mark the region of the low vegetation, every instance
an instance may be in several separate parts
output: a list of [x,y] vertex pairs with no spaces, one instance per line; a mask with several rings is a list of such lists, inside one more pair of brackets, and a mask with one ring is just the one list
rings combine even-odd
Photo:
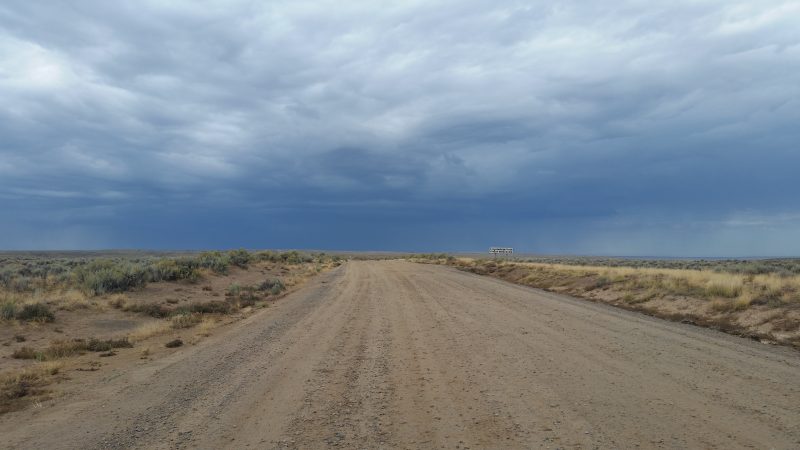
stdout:
[[[168,349],[196,342],[197,337],[207,336],[214,327],[245,316],[248,311],[266,306],[289,288],[322,270],[340,265],[340,258],[321,253],[279,252],[268,251],[252,252],[240,250],[179,254],[109,253],[104,254],[68,253],[60,255],[28,253],[0,254],[0,323],[5,349],[3,358],[19,368],[4,372],[0,377],[0,413],[14,409],[19,405],[44,397],[44,387],[70,358],[95,353],[102,357],[117,355],[118,349],[131,347],[156,336],[167,335],[171,341]],[[118,338],[100,337],[78,338],[83,332],[90,336],[110,332],[93,324],[95,320],[83,320],[87,316],[100,318],[99,322],[128,323]],[[227,288],[219,288],[219,283],[229,277],[231,281]],[[252,281],[257,273],[264,274],[260,281]],[[160,285],[145,289],[150,283]],[[81,331],[71,327],[78,323]],[[141,354],[151,355],[148,349]],[[0,372],[4,369],[0,359]]]
[[[617,267],[663,269],[706,270],[723,273],[729,273],[750,275],[773,274],[780,276],[787,276],[800,275],[800,259],[790,258],[756,259],[704,259],[700,258],[682,259],[636,258],[625,258],[582,256],[538,256],[536,257],[514,258],[514,262],[523,262],[580,266],[603,267]],[[441,254],[436,256],[441,259]]]
[[55,315],[50,309],[48,305],[41,303],[18,304],[17,302],[7,300],[0,305],[0,319],[10,320],[15,319],[22,321],[33,322],[53,322],[55,319]]
[[800,347],[800,274],[794,274],[793,259],[782,263],[753,261],[744,266],[725,261],[718,267],[702,264],[696,269],[672,267],[674,261],[667,260],[666,267],[659,267],[659,262],[638,262],[636,267],[612,264],[606,265],[587,265],[484,259],[456,258],[438,255],[416,255],[415,261],[450,265],[469,272],[496,277],[512,282],[636,310],[668,319],[693,323],[763,340],[788,344]]
[[204,272],[226,274],[231,267],[247,268],[251,263],[268,262],[287,264],[319,263],[340,262],[339,257],[318,253],[305,254],[296,251],[280,252],[267,251],[253,252],[241,249],[229,251],[211,251],[180,256],[159,256],[97,257],[77,256],[73,258],[51,258],[27,254],[19,256],[0,257],[0,293],[33,293],[68,288],[77,288],[89,295],[99,295],[122,292],[140,288],[150,282],[169,281],[183,281],[194,282],[203,278]]
[[19,359],[34,359],[40,361],[49,361],[68,357],[83,354],[87,352],[105,352],[119,348],[130,348],[134,346],[127,338],[115,339],[107,339],[103,340],[92,338],[88,340],[79,339],[60,341],[55,341],[49,346],[43,349],[35,350],[29,347],[23,347],[13,352],[11,357]]
[[38,398],[40,399],[48,393],[46,387],[55,376],[59,374],[62,364],[50,362],[48,363],[41,363],[16,371],[0,374],[0,414],[15,410],[24,406],[24,401],[28,398]]
[[[202,280],[207,273],[227,274],[231,267],[246,268],[252,263],[269,262],[287,265],[312,263],[317,264],[339,263],[339,258],[322,253],[304,254],[296,251],[282,252],[263,251],[251,252],[241,249],[224,252],[212,251],[190,255],[171,257],[138,256],[109,258],[105,257],[48,258],[31,256],[9,257],[0,258],[0,319],[52,321],[54,317],[45,303],[39,302],[34,304],[18,299],[22,297],[40,297],[47,294],[57,297],[72,296],[74,305],[88,305],[84,298],[125,292],[142,288],[148,283],[166,281],[184,281],[192,283]],[[260,291],[274,289],[273,296],[283,290],[283,286],[274,287],[280,280],[266,280]],[[78,293],[82,294],[82,298],[75,298]]]

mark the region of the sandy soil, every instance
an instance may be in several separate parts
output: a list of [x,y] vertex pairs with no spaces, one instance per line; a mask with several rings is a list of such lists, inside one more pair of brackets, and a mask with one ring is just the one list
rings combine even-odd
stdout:
[[634,313],[466,273],[451,268],[396,261],[352,262],[318,277],[283,300],[182,351],[137,366],[109,370],[60,403],[0,416],[1,446],[8,448],[519,448],[800,448],[800,355],[792,349],[771,346],[687,325],[667,322]]

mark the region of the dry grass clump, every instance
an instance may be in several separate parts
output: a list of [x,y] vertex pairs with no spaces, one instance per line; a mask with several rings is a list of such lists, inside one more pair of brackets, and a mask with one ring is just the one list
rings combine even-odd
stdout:
[[473,263],[478,272],[509,272],[511,268],[527,267],[532,272],[524,277],[525,281],[540,281],[548,287],[555,286],[570,287],[578,278],[590,278],[594,281],[587,286],[587,290],[611,287],[626,291],[635,290],[655,290],[667,294],[696,297],[708,299],[736,299],[737,309],[745,308],[752,304],[764,304],[777,301],[784,303],[794,302],[800,304],[800,275],[788,277],[773,274],[759,275],[736,274],[704,270],[614,267],[575,266],[559,264],[525,263],[489,263]]
[[82,291],[75,289],[68,289],[59,295],[55,296],[56,302],[62,310],[72,311],[91,308],[93,305],[88,296]]
[[218,321],[213,317],[203,317],[202,321],[198,324],[198,334],[205,337],[209,336],[211,334],[211,330],[218,326]]
[[145,323],[129,334],[128,339],[133,342],[140,342],[152,337],[168,334],[176,330],[190,328],[203,324],[208,321],[211,322],[214,320],[199,313],[190,313],[186,314],[181,314],[173,316],[169,319]]
[[140,326],[128,335],[129,340],[135,343],[143,341],[151,337],[166,334],[172,331],[173,329],[169,321],[161,320],[163,321],[155,321],[146,323]]
[[8,372],[0,375],[0,414],[20,408],[23,403],[23,398],[37,396],[47,392],[42,388],[51,382],[53,376],[57,375],[62,367],[62,363],[52,362],[40,363],[30,367],[19,370]]
[[106,352],[118,348],[129,348],[134,345],[127,338],[115,339],[98,339],[92,338],[88,340],[81,339],[53,341],[48,347],[40,350],[36,350],[26,346],[16,350],[12,353],[12,357],[18,359],[35,359],[39,361],[49,361],[83,354],[88,351],[95,352]]
[[195,314],[183,314],[171,317],[170,322],[171,328],[176,329],[190,328],[200,324],[204,317],[200,314],[193,313]]

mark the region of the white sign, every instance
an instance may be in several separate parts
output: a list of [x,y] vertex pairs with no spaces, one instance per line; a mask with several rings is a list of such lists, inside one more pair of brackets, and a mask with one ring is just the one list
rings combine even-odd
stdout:
[[489,249],[489,253],[495,255],[499,254],[503,255],[506,255],[513,254],[513,248],[492,247]]

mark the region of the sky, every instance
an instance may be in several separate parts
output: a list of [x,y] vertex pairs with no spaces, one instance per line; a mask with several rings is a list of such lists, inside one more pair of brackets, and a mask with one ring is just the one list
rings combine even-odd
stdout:
[[678,256],[800,256],[800,2],[794,1],[413,1],[391,2],[319,1],[99,1],[41,2],[5,0],[0,5],[0,249],[150,249],[273,248],[421,251],[484,251],[490,246],[510,246],[523,253]]

